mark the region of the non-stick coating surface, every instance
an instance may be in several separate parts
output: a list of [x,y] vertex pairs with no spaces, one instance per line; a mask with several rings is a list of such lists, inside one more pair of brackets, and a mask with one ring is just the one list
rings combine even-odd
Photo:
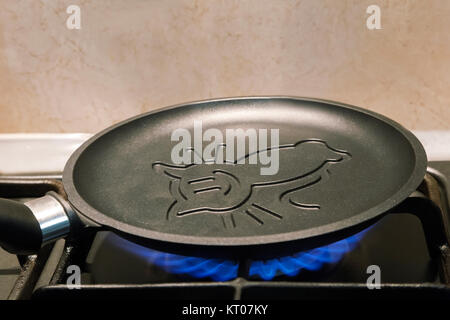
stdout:
[[[68,162],[64,174],[64,184],[71,204],[78,211],[95,222],[124,233],[162,243],[224,247],[247,246],[297,241],[345,230],[376,218],[406,198],[420,183],[426,171],[426,155],[421,145],[411,133],[394,122],[379,115],[354,107],[316,100],[279,97],[225,99],[200,102],[167,108],[128,120],[98,134],[78,149]],[[198,164],[182,170],[171,167],[171,149],[178,141],[171,141],[171,133],[178,128],[186,128],[193,134],[194,120],[201,120],[203,129],[217,128],[225,134],[225,129],[279,129],[280,146],[291,146],[279,149],[279,172],[273,176],[259,176],[259,165],[249,163],[237,165]]]

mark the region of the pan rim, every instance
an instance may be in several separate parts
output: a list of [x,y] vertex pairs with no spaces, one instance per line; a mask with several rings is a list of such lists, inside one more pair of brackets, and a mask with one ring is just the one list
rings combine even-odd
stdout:
[[[423,180],[427,166],[427,155],[421,143],[413,133],[395,121],[378,113],[355,106],[339,102],[317,98],[279,95],[244,96],[209,99],[187,102],[158,109],[143,113],[117,123],[97,133],[81,145],[71,156],[65,166],[63,174],[63,184],[70,204],[80,215],[97,224],[117,232],[151,241],[159,241],[182,245],[231,247],[238,246],[242,247],[258,245],[266,245],[299,241],[340,232],[369,222],[380,217],[412,194]],[[195,105],[218,102],[235,101],[238,100],[286,100],[322,103],[363,113],[385,123],[400,133],[406,139],[413,151],[415,158],[414,168],[409,178],[396,193],[377,205],[353,216],[345,219],[320,226],[302,230],[276,234],[233,237],[225,237],[182,235],[157,231],[131,225],[108,216],[94,208],[81,197],[76,188],[73,177],[73,172],[79,158],[88,147],[106,134],[133,121],[153,114],[191,105]]]

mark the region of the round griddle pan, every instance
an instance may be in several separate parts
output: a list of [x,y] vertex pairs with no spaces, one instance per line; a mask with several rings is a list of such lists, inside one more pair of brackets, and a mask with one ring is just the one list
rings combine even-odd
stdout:
[[[24,205],[1,201],[0,242],[8,251],[21,252],[35,251],[44,243],[66,235],[77,236],[86,226],[111,230],[140,244],[156,249],[188,255],[269,257],[307,249],[339,240],[363,229],[408,197],[418,187],[426,172],[427,159],[423,148],[414,135],[397,123],[378,114],[352,106],[323,100],[285,97],[252,97],[211,100],[179,105],[141,115],[115,125],[92,137],[72,155],[64,170],[63,183],[68,197],[67,201],[53,194]],[[236,160],[237,141],[233,150],[226,135],[241,128],[246,134],[257,133],[258,156],[265,155],[266,162],[249,163],[254,152],[248,139],[244,159]],[[189,152],[196,163],[174,164],[170,155],[182,139],[171,135],[178,129],[191,135],[191,147],[183,147],[184,152]],[[209,158],[193,143],[199,139],[203,150],[211,143],[203,136],[205,132],[221,136],[224,141],[216,141],[215,158]],[[267,158],[278,152],[278,160],[270,162],[278,169],[262,175],[263,168],[269,168]],[[279,141],[269,135],[278,129]],[[223,163],[219,162],[221,152],[225,154]],[[268,137],[266,146],[261,136]],[[224,153],[230,146],[230,155]]]

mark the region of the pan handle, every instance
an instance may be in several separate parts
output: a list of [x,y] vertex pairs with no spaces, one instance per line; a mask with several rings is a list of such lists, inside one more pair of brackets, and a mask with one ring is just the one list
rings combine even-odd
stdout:
[[70,220],[67,212],[67,208],[58,200],[56,195],[51,192],[44,196],[24,203],[6,199],[0,199],[0,246],[11,253],[24,255],[36,253],[45,244],[67,235],[70,231]]

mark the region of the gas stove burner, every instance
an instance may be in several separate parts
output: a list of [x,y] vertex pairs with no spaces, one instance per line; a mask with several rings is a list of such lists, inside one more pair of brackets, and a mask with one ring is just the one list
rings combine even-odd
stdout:
[[[334,264],[340,261],[346,253],[354,249],[369,228],[358,233],[350,237],[325,246],[283,257],[266,260],[261,260],[251,261],[248,272],[248,277],[256,277],[263,280],[271,280],[278,276],[284,275],[292,277],[298,275],[302,270],[317,271],[321,269],[327,265]],[[187,275],[196,279],[209,278],[215,281],[226,281],[234,279],[238,276],[240,262],[236,260],[218,259],[212,259],[179,255],[155,250],[144,247],[128,241],[121,241],[117,244],[123,249],[145,259],[149,264],[157,266],[168,273],[180,275]]]
[[352,251],[363,237],[368,230],[367,229],[350,237],[325,246],[302,252],[289,256],[262,261],[255,261],[251,263],[249,271],[249,276],[257,276],[264,280],[270,280],[278,275],[297,276],[302,270],[317,271],[321,269],[326,265],[333,264],[339,262],[347,252]]
[[239,263],[237,261],[222,259],[211,259],[186,256],[168,253],[147,248],[126,240],[119,238],[115,238],[115,245],[119,247],[123,250],[137,256],[145,259],[150,265],[154,265],[159,267],[168,273],[182,275],[188,275],[195,278],[210,278],[216,281],[226,281],[236,278],[238,274]]

